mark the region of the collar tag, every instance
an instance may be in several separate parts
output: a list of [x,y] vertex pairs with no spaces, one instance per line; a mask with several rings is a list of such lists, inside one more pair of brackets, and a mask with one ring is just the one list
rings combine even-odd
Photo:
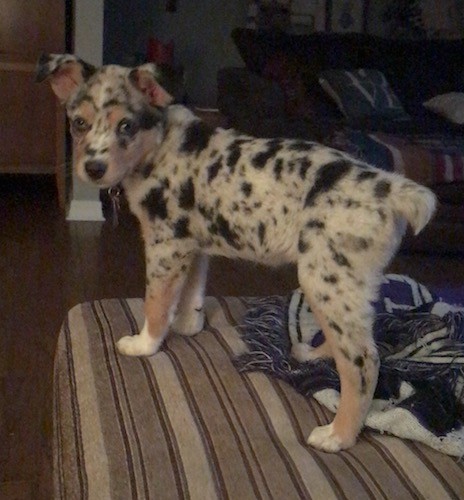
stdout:
[[112,222],[113,228],[116,228],[119,224],[120,198],[121,190],[118,186],[108,188],[108,194],[110,198],[111,202],[111,212]]

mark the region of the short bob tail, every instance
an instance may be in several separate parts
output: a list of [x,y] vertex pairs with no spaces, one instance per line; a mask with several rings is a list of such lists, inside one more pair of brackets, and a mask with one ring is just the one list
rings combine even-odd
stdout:
[[437,203],[437,199],[435,195],[431,190],[412,181],[404,181],[394,185],[394,191],[391,198],[395,212],[404,217],[413,228],[415,235],[419,234],[421,230],[425,227],[432,217],[436,209]]

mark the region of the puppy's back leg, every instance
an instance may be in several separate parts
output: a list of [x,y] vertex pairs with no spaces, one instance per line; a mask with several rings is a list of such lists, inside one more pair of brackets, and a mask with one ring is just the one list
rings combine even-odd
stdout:
[[291,354],[297,361],[302,362],[311,361],[316,360],[322,358],[333,358],[332,350],[328,341],[324,341],[321,345],[315,348],[311,347],[305,343],[297,343],[292,346]]
[[298,268],[300,285],[311,308],[322,328],[339,374],[341,385],[341,395],[337,414],[331,424],[314,429],[308,439],[309,444],[324,451],[335,452],[353,445],[362,426],[376,387],[379,367],[377,351],[372,336],[374,313],[370,302],[374,297],[376,288],[377,274],[362,272],[362,276],[356,278],[356,269],[340,266],[333,258],[330,251],[324,252],[321,244],[317,252],[317,258],[313,259],[310,251],[300,258]]
[[202,330],[204,323],[204,298],[208,268],[208,256],[199,252],[193,260],[189,270],[187,278],[182,290],[175,318],[170,328],[177,333],[184,335],[194,335]]

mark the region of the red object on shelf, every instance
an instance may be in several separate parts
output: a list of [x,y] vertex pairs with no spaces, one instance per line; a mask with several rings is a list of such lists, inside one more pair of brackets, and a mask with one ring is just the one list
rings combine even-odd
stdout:
[[152,62],[158,64],[164,64],[172,66],[174,61],[174,42],[171,40],[169,43],[165,44],[156,38],[150,37],[147,44],[147,62]]

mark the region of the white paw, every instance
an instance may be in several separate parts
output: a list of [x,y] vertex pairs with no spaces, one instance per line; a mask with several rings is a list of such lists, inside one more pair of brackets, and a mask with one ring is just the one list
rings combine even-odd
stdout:
[[328,425],[316,427],[311,433],[307,441],[307,443],[316,448],[328,452],[337,452],[343,449],[349,448],[351,446],[355,443],[356,439],[350,440],[344,440],[336,434],[333,429],[333,423]]
[[162,342],[163,341],[155,340],[145,335],[135,335],[133,336],[126,336],[121,338],[117,343],[117,348],[119,352],[124,355],[131,356],[149,356],[155,354],[158,350]]
[[194,335],[202,331],[204,324],[204,313],[202,308],[200,311],[195,310],[186,314],[180,314],[176,316],[171,326],[171,330],[179,334],[189,336]]

